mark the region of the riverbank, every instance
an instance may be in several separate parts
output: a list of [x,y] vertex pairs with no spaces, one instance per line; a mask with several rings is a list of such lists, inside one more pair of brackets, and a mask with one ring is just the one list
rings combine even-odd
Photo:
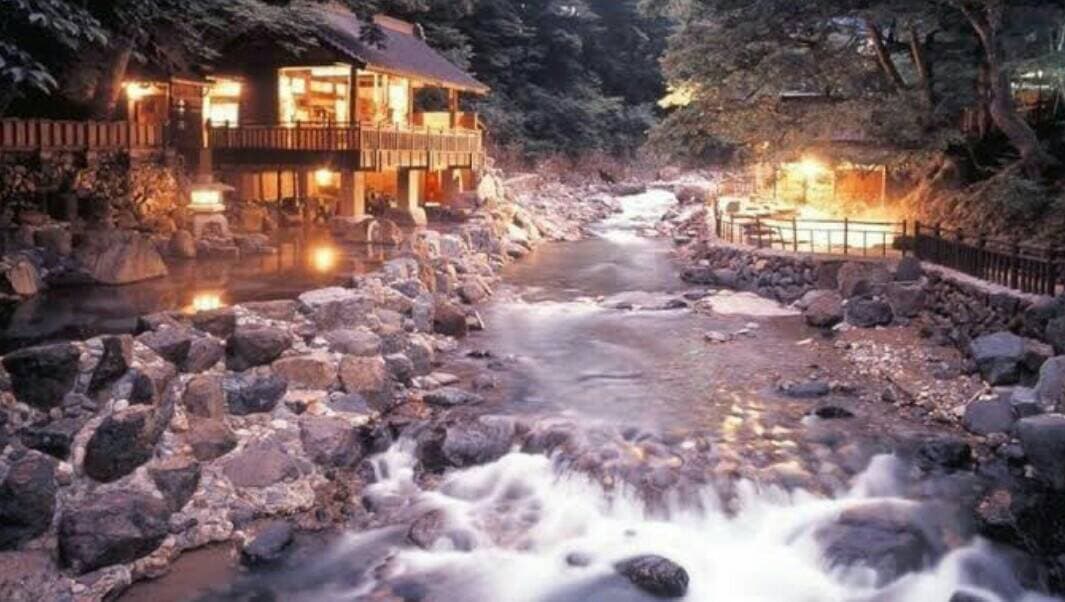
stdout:
[[456,338],[482,327],[475,306],[492,294],[499,269],[544,241],[576,238],[585,224],[603,219],[617,208],[609,194],[525,180],[514,194],[508,193],[499,175],[482,182],[477,210],[450,234],[421,230],[379,271],[353,276],[348,286],[309,291],[292,300],[257,302],[195,313],[169,312],[142,317],[140,335],[106,336],[25,349],[4,355],[0,390],[3,412],[0,465],[1,515],[0,591],[5,599],[108,600],[133,582],[161,575],[182,551],[245,537],[245,529],[270,516],[287,516],[302,529],[320,529],[347,521],[346,496],[358,491],[361,458],[388,445],[402,428],[447,406],[476,401],[474,393],[448,388],[454,377],[435,371],[437,354],[454,347]]

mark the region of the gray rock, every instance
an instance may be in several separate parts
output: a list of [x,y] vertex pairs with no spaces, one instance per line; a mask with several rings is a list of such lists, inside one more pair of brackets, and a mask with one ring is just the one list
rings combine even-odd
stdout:
[[916,257],[910,256],[906,256],[900,260],[896,267],[895,276],[895,280],[901,282],[914,282],[920,280],[924,274],[922,264]]
[[497,460],[509,452],[516,436],[516,426],[513,418],[497,416],[483,416],[474,421],[464,422],[446,426],[440,426],[425,432],[418,438],[417,457],[428,470],[439,471],[449,467],[461,468],[483,464]]
[[823,381],[802,381],[800,382],[787,382],[782,384],[778,389],[786,396],[798,399],[807,399],[827,396],[831,391],[829,384]]
[[163,358],[177,366],[182,366],[189,353],[195,333],[189,329],[182,327],[164,327],[157,330],[144,333],[137,337],[137,341],[150,348]]
[[304,312],[309,315],[320,331],[333,330],[353,327],[359,325],[364,325],[373,314],[375,306],[373,299],[368,295],[354,290],[335,287],[310,291],[299,296],[299,301]]
[[888,303],[879,299],[870,297],[851,298],[846,307],[846,320],[852,325],[863,328],[869,328],[889,325],[893,319],[892,308]]
[[445,387],[431,391],[426,392],[422,399],[428,404],[445,407],[479,404],[484,401],[481,396],[465,390],[453,387]]
[[970,432],[981,435],[989,435],[995,433],[1009,433],[1017,419],[1013,408],[1008,400],[997,398],[993,399],[972,401],[966,406],[963,418],[963,426]]
[[321,416],[302,416],[299,421],[300,429],[300,438],[305,452],[317,464],[329,467],[352,467],[362,460],[364,452],[358,432],[348,421],[341,418]]
[[228,411],[235,415],[246,415],[256,413],[267,413],[273,411],[277,404],[287,391],[287,382],[282,378],[267,371],[254,371],[240,374],[228,374],[223,381],[223,388],[225,392]]
[[1008,396],[1009,403],[1013,409],[1014,415],[1018,418],[1023,418],[1044,413],[1047,411],[1041,404],[1034,389],[1031,388],[1018,386],[1009,391]]
[[1039,379],[1035,388],[1035,394],[1040,404],[1048,411],[1065,411],[1065,356],[1060,356],[1051,359],[1044,363],[1040,370]]
[[76,600],[71,591],[71,582],[60,573],[49,553],[45,551],[26,551],[18,552],[0,552],[0,600],[7,602],[70,602]]
[[344,356],[339,367],[339,377],[345,392],[361,395],[367,399],[375,409],[382,410],[388,408],[392,401],[393,385],[386,366],[385,360],[379,356],[373,357]]
[[909,517],[900,516],[889,504],[883,508],[874,505],[845,511],[836,522],[820,528],[816,533],[816,537],[829,564],[833,566],[863,566],[873,569],[877,575],[877,586],[882,587],[907,573],[919,571],[929,566],[938,553],[937,548],[928,540],[923,529]]
[[286,452],[282,443],[276,440],[268,440],[251,444],[225,460],[223,464],[223,472],[234,486],[256,488],[268,487],[283,480],[300,476],[303,471],[297,461]]
[[232,308],[220,308],[218,309],[197,312],[191,317],[191,321],[194,327],[202,331],[223,339],[227,338],[233,334],[236,328],[237,320],[236,311]]
[[951,470],[963,469],[969,466],[972,460],[972,451],[970,445],[962,438],[945,436],[919,441],[915,451],[915,460],[918,466],[924,470],[946,469]]
[[1024,339],[1010,332],[1003,331],[975,338],[970,344],[969,351],[978,368],[986,381],[993,385],[1007,385],[1017,383],[1022,377],[1024,364],[1028,351]]
[[726,268],[722,269],[715,269],[711,271],[713,284],[726,288],[733,289],[737,288],[739,283],[738,273],[734,270]]
[[438,300],[435,305],[434,311],[433,330],[437,333],[457,337],[465,337],[468,333],[468,326],[465,311],[453,304],[444,300]]
[[293,342],[291,335],[277,328],[261,326],[238,328],[228,340],[226,347],[226,365],[229,370],[242,371],[273,362],[286,350],[292,346]]
[[896,282],[888,285],[886,291],[887,300],[895,316],[910,318],[915,317],[924,309],[927,296],[925,288],[922,284],[915,282]]
[[195,374],[209,370],[224,358],[224,348],[221,343],[211,337],[198,337],[192,340],[186,359],[181,366],[182,372]]
[[36,452],[29,452],[13,459],[6,475],[0,483],[0,550],[13,549],[43,534],[51,525],[54,511],[57,486],[55,475],[56,462],[52,458]]
[[250,567],[259,567],[268,566],[276,563],[282,559],[293,540],[293,526],[286,521],[270,521],[261,529],[254,538],[241,549],[241,559],[243,564]]
[[1053,347],[1056,353],[1065,354],[1065,315],[1048,321],[1045,331],[1044,337]]
[[18,432],[22,442],[26,447],[42,452],[61,460],[69,458],[75,437],[85,422],[85,418],[65,417],[42,424],[38,424],[25,427]]
[[1044,414],[1021,419],[1017,423],[1015,432],[1029,461],[1036,469],[1041,477],[1049,483],[1057,490],[1065,490],[1065,414]]
[[814,291],[819,294],[808,303],[804,312],[804,317],[808,325],[820,328],[830,328],[843,320],[844,313],[841,296],[834,291]]
[[411,525],[407,534],[407,539],[415,545],[423,549],[428,550],[432,548],[435,542],[443,536],[446,523],[446,515],[442,510],[436,509],[427,512],[418,517]]
[[381,353],[382,345],[382,338],[366,327],[358,327],[360,328],[337,330],[326,333],[324,337],[329,344],[330,351],[347,355],[364,356],[374,356]]
[[88,390],[90,394],[94,394],[109,386],[123,376],[132,365],[132,337],[127,336],[105,336],[100,339],[102,350],[100,359],[93,371]]
[[107,566],[130,562],[151,553],[160,545],[169,532],[168,523],[170,510],[162,500],[140,492],[121,490],[115,490],[104,493],[99,493],[73,503],[64,510],[59,527],[59,547],[62,563],[80,574]]
[[72,390],[79,371],[79,362],[80,352],[75,345],[68,343],[33,347],[8,354],[3,359],[3,366],[10,378],[13,391],[19,400],[38,409],[46,410],[60,406],[64,396]]
[[85,473],[97,481],[110,482],[121,478],[149,460],[153,456],[155,447],[166,425],[154,409],[142,406],[134,406],[107,417],[95,431],[86,446],[83,466]]
[[198,462],[177,459],[149,468],[149,475],[164,498],[171,512],[179,512],[190,500],[198,487],[201,476],[201,466]]
[[394,353],[384,357],[387,370],[395,381],[409,385],[413,378],[415,371],[413,362],[404,353]]
[[249,302],[241,305],[249,311],[268,319],[284,322],[291,322],[295,319],[296,314],[300,307],[300,303],[293,300],[277,300],[273,301]]
[[847,262],[840,267],[837,274],[838,288],[843,297],[849,299],[853,297],[878,294],[883,287],[894,280],[891,274],[886,267],[878,263]]
[[168,275],[168,270],[150,237],[136,234],[127,234],[105,240],[99,240],[86,249],[79,249],[78,254],[80,260],[93,279],[100,284],[116,285],[127,284],[158,278]]
[[664,557],[655,555],[644,555],[627,559],[619,562],[614,565],[615,570],[631,582],[636,587],[654,596],[662,598],[680,598],[686,595],[689,584],[689,575],[683,567]]

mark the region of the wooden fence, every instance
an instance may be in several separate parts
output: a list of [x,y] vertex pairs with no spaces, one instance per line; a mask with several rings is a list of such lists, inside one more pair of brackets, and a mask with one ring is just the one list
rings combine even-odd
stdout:
[[211,148],[304,151],[350,151],[355,150],[420,151],[480,153],[483,147],[482,132],[475,130],[433,130],[425,128],[410,128],[361,124],[328,124],[299,123],[292,125],[268,125],[246,124],[230,127],[223,124],[208,124],[208,143]]
[[148,149],[162,148],[165,144],[165,132],[162,126],[138,124],[123,121],[113,122],[89,121],[62,121],[39,119],[0,119],[0,151],[70,151]]
[[901,242],[908,237],[907,222],[882,222],[843,220],[819,220],[792,218],[740,218],[719,214],[715,220],[718,239],[759,248],[770,248],[799,253],[826,254],[863,257],[896,255],[905,252]]
[[919,259],[951,268],[980,279],[1027,293],[1053,295],[1058,292],[1058,285],[1065,273],[1065,255],[1056,247],[989,238],[981,235],[970,236],[959,230],[942,228],[938,225],[931,227],[915,222],[913,246],[915,254]]

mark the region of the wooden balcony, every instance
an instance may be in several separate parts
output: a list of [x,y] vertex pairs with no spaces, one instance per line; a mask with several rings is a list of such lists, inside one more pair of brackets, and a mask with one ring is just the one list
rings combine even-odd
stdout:
[[338,167],[366,170],[405,168],[432,169],[480,167],[484,159],[482,130],[464,128],[442,129],[423,127],[382,126],[371,124],[329,124],[300,123],[293,125],[269,125],[243,124],[236,126],[208,124],[208,147],[212,149],[215,163],[221,165],[319,165],[326,163]]
[[123,121],[115,122],[87,121],[63,121],[39,119],[1,119],[0,124],[0,152],[81,151],[155,150],[164,148],[166,142],[165,129],[162,125],[137,124]]

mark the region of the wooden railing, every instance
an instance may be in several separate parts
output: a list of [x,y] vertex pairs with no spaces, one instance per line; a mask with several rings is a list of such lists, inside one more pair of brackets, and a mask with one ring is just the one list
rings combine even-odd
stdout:
[[215,124],[208,124],[208,144],[211,148],[308,151],[424,151],[470,153],[481,153],[484,145],[481,131],[460,129],[442,130],[381,126],[370,124],[330,124],[298,123],[294,125],[269,125],[243,124],[233,127]]
[[915,223],[913,245],[915,254],[919,259],[954,269],[980,279],[1024,292],[1036,294],[1056,295],[1059,289],[1059,283],[1065,275],[1065,254],[1053,246],[1029,244],[1001,239],[990,238],[980,235],[967,235],[959,230],[947,229],[937,225],[931,226]]
[[66,151],[148,149],[162,148],[165,144],[165,134],[163,126],[138,124],[127,122],[75,121],[62,121],[39,119],[0,119],[0,151]]
[[845,220],[822,220],[791,218],[735,217],[718,213],[715,222],[716,235],[720,240],[762,248],[770,248],[799,253],[825,254],[862,257],[895,255],[902,252],[896,242],[907,239],[907,222],[882,222]]

